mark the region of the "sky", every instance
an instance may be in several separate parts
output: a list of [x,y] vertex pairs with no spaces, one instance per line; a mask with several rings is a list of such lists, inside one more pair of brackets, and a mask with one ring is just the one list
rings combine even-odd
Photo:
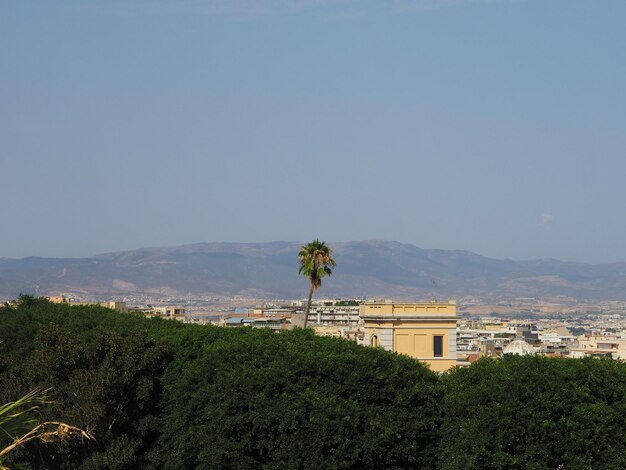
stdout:
[[322,239],[331,242],[374,239],[393,240],[428,248],[469,250],[493,258],[527,259],[548,258],[595,263],[626,262],[626,2],[622,0],[118,0],[0,1],[0,257],[84,257],[111,251],[212,241],[255,242]]

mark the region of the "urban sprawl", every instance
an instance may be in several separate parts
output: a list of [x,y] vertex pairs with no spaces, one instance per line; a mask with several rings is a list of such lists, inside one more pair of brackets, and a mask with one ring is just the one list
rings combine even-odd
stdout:
[[[575,358],[587,357],[611,357],[615,359],[626,359],[626,312],[622,303],[610,303],[604,308],[577,310],[552,311],[548,308],[528,308],[516,316],[482,312],[479,305],[468,302],[458,305],[453,301],[395,302],[385,299],[328,299],[314,300],[309,311],[307,326],[313,329],[317,335],[342,337],[365,346],[378,347],[408,355],[426,363],[435,371],[444,371],[453,366],[467,366],[482,357],[498,357],[504,354],[541,355]],[[268,328],[278,331],[303,326],[307,300],[264,303],[250,307],[236,307],[215,312],[189,301],[186,305],[157,305],[133,306],[124,301],[95,302],[105,307],[124,312],[135,312],[151,317],[158,317],[198,324],[210,324],[227,328]],[[49,297],[52,302],[87,303],[72,300],[65,296]],[[506,311],[507,305],[500,305]]]

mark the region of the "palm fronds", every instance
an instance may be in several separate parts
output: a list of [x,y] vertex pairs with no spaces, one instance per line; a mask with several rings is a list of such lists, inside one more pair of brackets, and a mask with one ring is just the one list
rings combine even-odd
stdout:
[[16,400],[0,406],[0,441],[5,447],[0,449],[0,470],[5,469],[1,462],[2,457],[16,448],[33,440],[39,440],[45,442],[50,442],[56,439],[63,439],[73,437],[78,437],[91,440],[94,436],[89,432],[62,422],[50,421],[41,422],[38,413],[40,406],[51,402],[47,398],[47,390],[37,388]]
[[[94,439],[93,435],[89,432],[62,422],[48,421],[39,424],[25,434],[17,438],[9,445],[0,451],[0,458],[16,448],[32,440],[39,440],[43,442],[51,442],[57,439],[62,439],[78,437],[90,440]],[[0,469],[2,468],[0,462]]]
[[312,296],[315,291],[321,287],[323,278],[332,274],[332,267],[336,267],[336,263],[332,256],[332,250],[327,246],[325,242],[315,238],[315,241],[302,246],[298,254],[299,268],[299,274],[309,279],[310,283],[310,290],[306,310],[304,316],[304,327],[306,328],[308,321],[308,316],[310,309]]
[[47,390],[36,388],[27,394],[14,401],[5,404],[0,406],[0,442],[5,441],[11,441],[23,434],[29,431],[38,424],[37,411],[42,404],[49,403],[46,397]]

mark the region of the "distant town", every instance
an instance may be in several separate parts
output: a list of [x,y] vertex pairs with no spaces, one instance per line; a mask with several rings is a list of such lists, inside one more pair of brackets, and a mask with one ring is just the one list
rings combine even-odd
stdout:
[[[575,358],[588,356],[626,359],[626,302],[614,301],[587,304],[565,298],[547,301],[530,298],[518,298],[485,303],[476,298],[464,298],[459,301],[431,299],[420,302],[396,302],[388,299],[334,298],[313,300],[308,317],[308,324],[318,335],[342,337],[366,346],[380,347],[414,357],[428,364],[433,370],[442,371],[454,366],[468,366],[481,357],[497,357],[503,354],[531,354]],[[210,324],[227,328],[268,328],[279,331],[302,326],[307,300],[264,300],[241,297],[181,298],[154,299],[148,298],[128,298],[106,301],[61,295],[47,297],[53,302],[66,302],[72,304],[96,304],[122,312],[130,312],[195,324]]]

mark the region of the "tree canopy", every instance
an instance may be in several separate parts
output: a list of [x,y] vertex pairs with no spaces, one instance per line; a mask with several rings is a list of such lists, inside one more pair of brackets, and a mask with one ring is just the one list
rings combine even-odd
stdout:
[[437,375],[412,358],[358,345],[345,339],[316,337],[312,331],[299,329],[279,333],[249,328],[232,329],[193,325],[120,313],[100,307],[59,305],[25,296],[15,304],[0,309],[0,403],[10,403],[37,386],[49,389],[50,403],[41,408],[42,419],[67,422],[92,432],[94,441],[30,442],[6,455],[9,468],[208,468],[469,468],[626,468],[626,364],[611,360],[584,360],[505,356],[502,360],[483,359],[468,367]]
[[454,369],[443,377],[445,387],[444,414],[440,465],[444,468],[486,469],[537,468],[601,468],[626,469],[626,364],[614,360],[550,358],[544,357],[506,355],[501,359],[482,359],[465,369]]

